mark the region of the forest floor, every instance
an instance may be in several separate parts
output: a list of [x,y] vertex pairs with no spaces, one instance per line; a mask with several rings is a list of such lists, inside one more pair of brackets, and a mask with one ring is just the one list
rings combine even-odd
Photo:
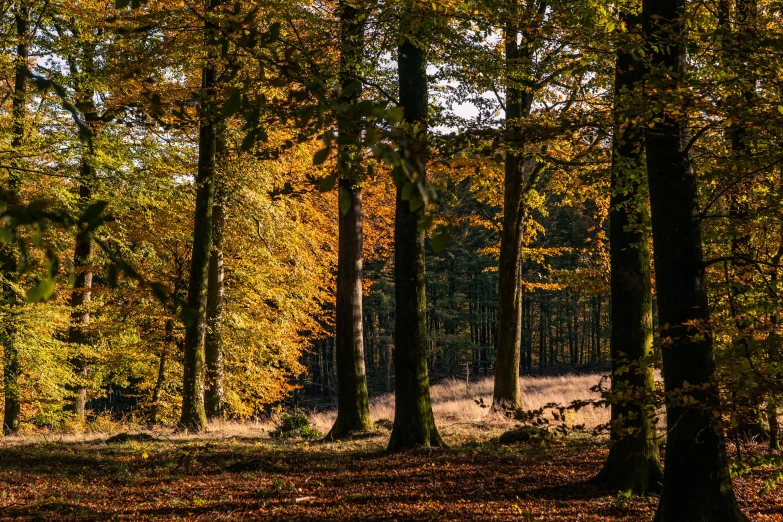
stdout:
[[[514,423],[493,417],[480,401],[486,391],[480,386],[462,391],[456,382],[432,387],[436,419],[450,448],[386,454],[387,431],[351,442],[275,441],[269,437],[269,424],[227,424],[211,426],[211,433],[195,437],[164,431],[139,433],[123,441],[110,441],[108,432],[74,435],[44,435],[0,438],[0,521],[182,520],[357,521],[364,520],[439,521],[651,521],[658,499],[625,496],[588,480],[598,472],[607,453],[606,440],[578,435],[545,443],[537,442],[502,445],[495,438]],[[783,521],[783,485],[761,495],[774,471],[759,468],[733,481],[742,507],[753,521]],[[559,394],[569,401],[592,377],[530,381],[525,386],[531,401],[548,402]],[[373,404],[373,416],[380,420],[390,413],[388,397]],[[328,427],[331,413],[311,414],[311,421],[320,428]],[[606,415],[605,411],[576,413],[589,425]],[[745,448],[745,455],[766,451],[761,446]]]
[[[581,439],[544,446],[518,445],[504,446],[491,442],[465,442],[444,450],[424,450],[392,455],[384,453],[385,436],[347,443],[283,443],[233,437],[222,439],[164,439],[107,444],[103,441],[6,445],[0,452],[0,521],[177,520],[341,520],[418,520],[629,521],[651,521],[657,498],[627,497],[586,481],[598,471],[606,454],[605,445]],[[783,490],[775,489],[763,496],[758,493],[772,472],[761,470],[734,480],[742,508],[754,521],[783,520]]]

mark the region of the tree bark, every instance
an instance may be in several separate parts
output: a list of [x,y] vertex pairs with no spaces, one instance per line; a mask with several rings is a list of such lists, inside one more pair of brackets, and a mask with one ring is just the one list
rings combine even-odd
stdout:
[[771,451],[778,451],[781,449],[780,438],[780,430],[778,416],[778,409],[777,404],[774,399],[768,398],[766,406],[766,411],[769,429],[769,446]]
[[159,358],[158,373],[155,386],[154,386],[151,400],[152,404],[150,415],[150,424],[154,425],[159,422],[161,395],[162,390],[165,383],[165,373],[169,347],[174,342],[173,331],[174,324],[172,319],[168,319],[165,325],[165,334],[163,344]]
[[[182,312],[185,328],[182,405],[180,424],[186,430],[200,432],[206,429],[207,418],[204,404],[206,308],[209,264],[212,241],[212,213],[214,204],[217,121],[215,96],[218,82],[218,74],[215,53],[210,49],[208,62],[202,70],[202,86],[205,96],[200,108],[199,150],[196,183],[196,199],[190,275],[186,305]],[[209,46],[216,25],[208,18],[205,24],[205,39]],[[209,10],[213,11],[218,4],[218,0],[211,0]]]
[[[226,213],[225,199],[226,195],[224,182],[215,172],[215,193],[212,211],[212,244],[209,261],[207,291],[205,346],[204,344],[206,376],[205,389],[205,412],[208,419],[216,419],[222,417],[225,412],[223,339],[222,333],[223,323],[223,305],[225,289],[224,278],[224,244]],[[216,142],[216,161],[226,161],[225,126],[218,123]]]
[[[68,334],[68,342],[78,347],[79,352],[71,361],[74,371],[75,381],[73,403],[73,411],[78,419],[84,420],[87,397],[87,381],[90,369],[87,355],[81,352],[92,342],[89,327],[91,319],[90,306],[93,274],[92,265],[93,244],[89,233],[81,230],[76,234],[73,259],[75,278],[70,301],[71,311],[71,321]],[[89,137],[82,153],[78,183],[79,197],[79,208],[83,210],[90,205],[93,195],[93,187],[96,178],[94,140],[99,134],[103,121],[100,116],[94,100],[94,91],[87,86],[94,69],[94,47],[86,47],[83,51],[83,60],[81,72],[76,65],[76,60],[71,57],[70,62],[76,86],[75,105],[81,111]]]
[[[3,372],[4,400],[3,434],[14,434],[19,431],[21,419],[21,392],[19,388],[19,379],[21,372],[17,342],[17,331],[16,316],[25,302],[17,286],[18,274],[18,260],[16,248],[17,229],[12,217],[10,224],[11,240],[2,247],[3,298],[9,309],[9,321],[0,328],[1,341],[4,349],[4,368]],[[14,8],[17,42],[15,70],[14,92],[12,102],[12,137],[11,148],[14,153],[22,146],[25,137],[29,46],[29,7],[27,2],[21,2]],[[17,167],[19,160],[13,159],[9,175],[8,186],[3,197],[8,209],[12,210],[19,206],[20,198],[20,182],[17,171],[12,167]]]
[[[395,417],[388,450],[397,451],[422,446],[444,446],[436,427],[431,404],[426,348],[425,234],[423,221],[424,209],[423,204],[415,205],[413,195],[419,190],[418,185],[426,182],[427,130],[428,94],[425,52],[406,35],[417,32],[418,19],[405,11],[401,16],[400,25],[403,40],[398,49],[399,98],[410,133],[402,147],[401,154],[406,160],[407,174],[398,168],[395,223],[395,348],[394,355],[395,377]],[[417,38],[425,37],[422,31],[418,31]]]
[[[524,47],[520,49],[518,42],[519,30],[515,12],[510,15],[516,20],[506,24],[505,39],[507,96],[506,101],[506,133],[509,145],[505,160],[504,195],[504,207],[498,273],[498,343],[492,408],[515,409],[522,403],[519,385],[519,371],[522,334],[522,261],[523,229],[526,213],[524,208],[526,192],[531,188],[536,169],[526,168],[519,150],[521,146],[519,129],[520,120],[529,115],[532,105],[533,97],[531,88],[523,89],[519,79],[521,67],[529,60],[531,47],[523,38]],[[525,172],[531,177],[526,180]]]
[[729,522],[746,520],[738,506],[730,476],[723,427],[720,421],[720,398],[715,376],[715,367],[702,248],[697,183],[686,147],[688,141],[686,119],[663,108],[679,105],[678,90],[683,83],[686,68],[685,39],[685,0],[643,0],[643,21],[644,35],[651,59],[648,87],[655,90],[646,100],[656,118],[646,132],[646,151],[652,219],[656,281],[661,329],[664,382],[669,401],[667,405],[668,434],[663,489],[656,517],[657,522]]
[[[353,432],[367,431],[374,428],[370,417],[364,355],[362,313],[363,225],[361,181],[363,177],[361,138],[361,130],[352,118],[341,114],[338,120],[339,147],[338,156],[340,202],[339,223],[336,316],[336,340],[338,403],[337,418],[326,438],[333,439],[345,438]],[[342,90],[341,102],[347,111],[361,100],[361,80],[359,73],[363,55],[366,13],[343,0],[340,4],[341,14],[341,38],[340,79]]]
[[615,78],[614,130],[612,154],[610,210],[609,214],[611,281],[611,331],[610,344],[612,371],[611,412],[611,447],[605,466],[596,478],[620,490],[642,495],[660,491],[663,476],[654,424],[655,408],[650,403],[654,390],[651,277],[647,210],[648,196],[642,168],[643,132],[638,123],[638,92],[643,76],[643,67],[633,47],[642,28],[638,13],[621,13],[621,22],[627,29],[628,40],[618,42]]

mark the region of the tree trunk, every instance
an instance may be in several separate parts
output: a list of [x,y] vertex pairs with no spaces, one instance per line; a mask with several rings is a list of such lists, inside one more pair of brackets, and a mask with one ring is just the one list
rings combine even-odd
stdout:
[[[214,203],[216,142],[217,129],[216,118],[217,107],[215,101],[218,71],[215,62],[214,52],[209,51],[210,61],[202,70],[202,88],[205,96],[200,108],[199,150],[196,183],[196,198],[190,275],[186,305],[182,313],[185,326],[181,427],[194,432],[202,432],[206,427],[207,420],[204,401],[204,390],[206,310],[209,264],[212,241],[212,212]],[[210,42],[212,33],[217,29],[208,18],[205,27],[206,41]],[[210,12],[217,6],[217,0],[211,0]]]
[[[223,322],[223,305],[225,289],[224,278],[224,244],[226,213],[225,199],[226,195],[224,182],[216,173],[214,203],[212,209],[212,235],[208,274],[206,312],[206,327],[204,348],[206,377],[204,403],[207,419],[216,419],[224,416],[225,410],[223,338],[222,334]],[[218,123],[216,142],[216,160],[226,161],[225,127]]]
[[778,410],[777,403],[771,398],[767,400],[766,408],[769,430],[769,440],[770,450],[775,451],[781,450],[780,437],[780,430],[778,416]]
[[159,359],[158,372],[156,383],[154,387],[151,400],[152,404],[150,415],[150,424],[154,425],[159,422],[161,394],[165,381],[165,373],[169,347],[174,342],[173,331],[173,320],[169,319],[165,325],[165,335]]
[[404,119],[411,125],[410,133],[402,147],[402,155],[406,160],[407,174],[398,168],[395,225],[395,351],[395,418],[388,448],[391,452],[422,446],[444,446],[436,427],[431,404],[427,364],[426,343],[425,233],[423,224],[424,208],[421,202],[417,204],[419,185],[426,182],[428,89],[425,52],[406,36],[412,33],[419,39],[427,35],[417,31],[418,19],[404,11],[400,24],[402,42],[398,50],[399,98],[404,111]]
[[546,355],[546,320],[545,318],[547,309],[544,303],[544,296],[540,294],[538,299],[539,307],[539,362],[539,374],[543,375],[547,364]]
[[[505,161],[504,194],[504,207],[498,273],[498,342],[493,400],[493,408],[516,408],[522,403],[519,385],[519,365],[522,335],[522,263],[523,227],[526,214],[524,207],[526,194],[533,185],[538,171],[536,167],[524,169],[523,160],[519,152],[522,146],[519,128],[521,119],[529,115],[533,100],[532,89],[523,87],[519,80],[521,67],[528,62],[533,48],[528,40],[529,35],[523,35],[523,48],[518,45],[519,28],[517,19],[518,13],[512,12],[513,21],[507,22],[505,30],[506,76],[506,133],[508,144]],[[525,170],[529,176],[525,180]]]
[[[339,187],[340,194],[336,315],[336,340],[338,404],[337,418],[326,438],[333,439],[345,438],[353,432],[367,431],[373,428],[370,417],[364,355],[362,316],[363,223],[361,182],[363,177],[361,137],[361,129],[357,128],[357,122],[341,114],[338,119],[339,149],[338,153]],[[343,94],[340,100],[346,111],[360,101],[362,92],[359,74],[363,55],[366,14],[344,0],[340,2],[341,16],[341,37],[340,80]]]
[[[76,347],[77,353],[71,360],[74,372],[74,385],[70,387],[74,394],[72,408],[77,418],[84,421],[87,398],[87,380],[89,373],[89,362],[83,348],[91,343],[89,328],[91,317],[90,305],[93,274],[91,264],[92,260],[93,246],[89,233],[80,230],[76,235],[73,260],[75,279],[70,301],[71,319],[67,341]],[[96,176],[94,143],[99,133],[103,123],[94,100],[94,92],[89,86],[95,64],[94,47],[84,47],[82,51],[82,63],[80,68],[75,57],[69,57],[69,64],[75,85],[75,106],[81,112],[89,137],[83,145],[78,182],[79,208],[84,211],[90,204],[93,196],[93,186]]]
[[[85,232],[80,232],[76,235],[73,263],[74,261],[75,280],[70,303],[72,311],[68,337],[68,342],[81,347],[90,344],[90,336],[88,330],[90,322],[90,314],[89,305],[91,301],[92,275],[90,263],[93,249],[92,241]],[[89,364],[84,354],[79,354],[72,361],[76,382],[74,389],[73,409],[78,419],[84,420],[87,397],[87,387],[86,380],[89,374]],[[81,176],[79,191],[80,206],[85,209],[92,197],[91,182],[94,174],[90,159],[82,159]]]
[[[2,269],[4,281],[3,298],[9,309],[9,321],[1,327],[0,340],[4,349],[4,369],[3,373],[4,399],[3,434],[14,434],[19,431],[21,419],[21,393],[19,387],[19,379],[21,372],[17,343],[18,337],[16,317],[25,301],[16,285],[18,278],[18,261],[16,247],[17,229],[13,219],[9,224],[11,240],[2,246]],[[12,138],[11,147],[15,157],[25,138],[29,44],[29,7],[26,2],[21,2],[13,9],[18,41],[16,57],[14,91],[12,102]],[[20,160],[13,158],[9,172],[8,186],[3,197],[9,210],[15,209],[20,204],[20,188],[19,171],[15,170]]]
[[[614,131],[612,155],[610,210],[609,214],[611,281],[611,331],[610,344],[612,371],[611,416],[611,448],[603,469],[596,478],[619,490],[642,495],[660,491],[663,476],[654,424],[655,409],[650,403],[654,390],[651,278],[647,207],[648,195],[643,179],[642,162],[643,136],[636,113],[638,106],[637,92],[643,77],[643,66],[633,54],[624,50],[623,42],[618,42],[615,81]],[[641,32],[641,21],[637,14],[623,13],[621,19],[631,37]]]
[[688,141],[686,120],[663,108],[672,105],[683,80],[686,66],[685,44],[685,0],[642,0],[645,40],[651,55],[650,86],[656,87],[655,96],[649,95],[646,103],[652,106],[656,118],[647,129],[646,144],[659,315],[661,330],[664,380],[667,394],[671,396],[667,405],[668,434],[663,489],[656,517],[657,522],[729,522],[746,520],[740,511],[733,489],[728,464],[723,427],[714,412],[720,411],[720,399],[716,379],[712,337],[709,331],[709,311],[702,248],[697,183],[686,147]]

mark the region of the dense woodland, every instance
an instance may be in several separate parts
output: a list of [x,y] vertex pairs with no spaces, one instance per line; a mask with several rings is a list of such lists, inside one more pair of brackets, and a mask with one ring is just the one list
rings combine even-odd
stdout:
[[[395,415],[384,443],[389,452],[446,446],[431,405],[430,384],[450,380],[495,382],[488,413],[519,420],[528,434],[547,432],[545,417],[584,407],[610,407],[608,456],[596,480],[620,491],[660,495],[656,521],[745,521],[731,478],[749,466],[781,471],[779,416],[783,407],[783,353],[779,278],[783,264],[783,3],[771,0],[639,0],[570,2],[562,0],[339,0],[332,1],[0,0],[0,165],[2,218],[0,251],[3,432],[9,437],[83,429],[98,417],[199,435],[213,422],[259,420],[282,407],[335,408],[337,415],[327,441],[377,433],[369,412],[370,398],[392,392]],[[526,412],[519,376],[601,373],[612,377],[594,404],[563,404]],[[755,456],[739,468],[730,460],[727,441],[754,443]]]

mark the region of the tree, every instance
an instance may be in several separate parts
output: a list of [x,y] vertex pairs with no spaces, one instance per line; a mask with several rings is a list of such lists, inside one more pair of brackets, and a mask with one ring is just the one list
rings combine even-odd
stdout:
[[[77,181],[79,210],[86,213],[93,202],[94,185],[97,181],[97,165],[96,144],[104,125],[110,116],[101,113],[95,101],[95,91],[92,87],[96,73],[96,62],[97,38],[103,31],[97,28],[94,33],[85,34],[76,22],[72,20],[70,31],[78,46],[68,54],[67,59],[74,86],[74,105],[81,115],[84,124],[80,127],[80,139],[82,143],[80,163]],[[75,377],[73,410],[77,417],[84,421],[90,369],[88,351],[92,341],[90,330],[93,277],[93,243],[90,230],[82,226],[76,233],[73,255],[73,262],[75,277],[70,301],[71,311],[71,323],[68,333],[68,341],[78,350],[72,361]]]
[[668,431],[663,491],[655,520],[661,522],[719,521],[726,522],[746,520],[738,506],[731,481],[720,413],[720,397],[715,375],[715,368],[701,239],[701,227],[696,178],[690,162],[686,119],[683,114],[678,90],[682,87],[687,66],[685,48],[685,0],[644,0],[642,13],[645,44],[651,57],[647,90],[653,118],[645,135],[657,293],[659,301],[665,391],[669,396],[667,406]]
[[[3,433],[10,434],[18,432],[21,419],[21,394],[19,386],[19,379],[21,370],[17,344],[19,340],[15,316],[25,299],[18,285],[18,273],[19,269],[15,242],[17,233],[15,225],[12,220],[1,254],[2,258],[3,298],[8,309],[7,319],[0,332],[0,340],[4,349],[4,370],[3,374],[4,402]],[[25,137],[29,46],[30,31],[29,27],[30,7],[27,2],[19,2],[14,7],[14,18],[17,40],[14,77],[14,88],[12,104],[12,132],[11,149],[15,152],[23,145]],[[12,211],[20,205],[20,172],[13,170],[18,166],[15,161],[9,170],[9,180],[4,196],[6,204]]]
[[333,439],[344,438],[352,432],[369,430],[373,428],[370,416],[364,357],[362,298],[363,233],[362,186],[362,163],[361,130],[352,116],[353,110],[361,98],[362,92],[359,71],[362,61],[367,10],[355,8],[350,2],[342,1],[339,8],[341,29],[340,58],[341,108],[344,112],[338,116],[339,149],[338,153],[339,197],[339,226],[335,342],[338,396],[338,412],[336,420],[327,437]]
[[431,404],[427,360],[427,343],[425,262],[424,197],[420,192],[426,181],[428,99],[426,61],[424,42],[426,24],[420,15],[410,12],[406,3],[400,17],[401,42],[397,57],[400,105],[403,109],[407,135],[402,144],[401,155],[404,163],[395,172],[397,189],[394,237],[395,295],[395,345],[394,358],[395,380],[395,417],[388,448],[390,452],[421,446],[444,446],[436,427]]
[[[534,161],[525,161],[519,152],[522,147],[520,130],[521,120],[530,114],[534,97],[529,66],[535,48],[536,30],[540,26],[547,8],[547,1],[540,1],[536,9],[535,2],[530,2],[528,9],[520,10],[514,1],[505,30],[506,74],[506,130],[509,147],[505,159],[503,214],[498,272],[498,345],[492,407],[516,409],[521,403],[519,384],[520,357],[522,334],[522,266],[523,228],[527,213],[525,208],[526,197],[535,184],[538,175],[543,165],[535,165]],[[522,34],[522,48],[518,42],[521,16],[530,17],[529,29]]]
[[611,348],[612,370],[611,410],[611,446],[607,460],[597,479],[610,484],[617,489],[642,494],[659,491],[663,476],[654,424],[655,409],[652,405],[654,389],[651,275],[647,211],[648,195],[643,177],[643,132],[639,124],[639,91],[644,72],[639,52],[641,37],[641,21],[636,6],[620,5],[620,24],[625,30],[617,44],[614,93],[611,192],[609,217],[611,279]]
[[218,164],[223,167],[222,172],[215,172],[215,192],[212,210],[212,241],[208,272],[206,313],[205,352],[206,387],[205,392],[205,411],[208,419],[220,418],[223,414],[225,407],[223,335],[222,331],[223,323],[225,286],[224,249],[226,218],[226,204],[225,169],[227,158],[225,122],[219,124],[217,131],[215,157]]
[[209,47],[207,61],[202,70],[202,82],[203,100],[200,105],[198,169],[195,183],[196,195],[190,275],[186,305],[182,313],[185,324],[182,412],[180,422],[181,426],[190,431],[198,432],[205,430],[207,420],[204,401],[206,312],[210,255],[212,248],[213,224],[213,208],[214,204],[218,118],[216,101],[218,85],[217,57],[211,44],[217,33],[217,25],[212,16],[220,4],[220,0],[209,0],[208,12],[205,22],[205,39]]

